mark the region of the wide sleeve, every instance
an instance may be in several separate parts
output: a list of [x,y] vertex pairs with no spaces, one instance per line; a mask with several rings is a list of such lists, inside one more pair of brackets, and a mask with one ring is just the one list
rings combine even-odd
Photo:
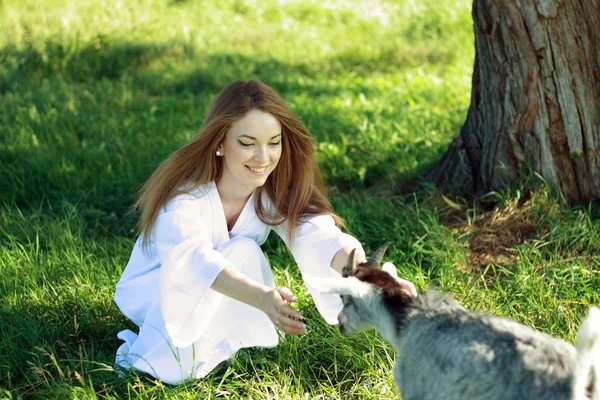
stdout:
[[181,347],[189,345],[201,335],[206,328],[205,319],[196,319],[197,309],[206,305],[205,294],[221,271],[231,264],[225,257],[215,250],[212,240],[213,221],[210,201],[194,198],[179,200],[168,206],[159,215],[152,233],[152,238],[161,266],[159,280],[159,295],[160,307],[166,326],[166,330],[175,345]]
[[352,236],[343,232],[338,228],[330,215],[320,215],[311,217],[297,228],[291,246],[288,241],[285,223],[278,227],[277,232],[282,239],[286,242],[301,272],[306,286],[314,301],[319,312],[329,324],[338,324],[337,317],[342,308],[342,304],[338,295],[326,294],[321,293],[306,282],[306,278],[319,277],[340,277],[339,273],[330,267],[332,259],[339,250],[347,246],[356,248],[358,254],[364,255],[364,250],[358,240]]

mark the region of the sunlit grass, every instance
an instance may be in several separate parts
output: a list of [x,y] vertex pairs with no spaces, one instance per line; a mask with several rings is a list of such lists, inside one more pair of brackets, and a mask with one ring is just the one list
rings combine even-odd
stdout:
[[477,239],[494,220],[483,205],[457,198],[453,208],[435,189],[425,188],[413,195],[401,195],[400,184],[417,177],[440,158],[464,121],[469,103],[473,53],[471,1],[420,1],[259,1],[242,0],[208,1],[177,0],[95,1],[3,0],[0,4],[0,327],[0,398],[215,398],[376,399],[397,397],[390,371],[395,355],[375,332],[346,339],[320,318],[283,243],[272,236],[265,246],[278,284],[288,286],[299,296],[298,307],[306,318],[309,333],[301,337],[288,337],[274,350],[243,349],[231,364],[225,363],[203,380],[172,388],[143,375],[120,376],[113,370],[118,330],[133,328],[112,303],[114,288],[133,248],[135,217],[127,212],[138,188],[162,159],[194,135],[214,94],[235,79],[259,78],[278,90],[315,136],[318,159],[331,190],[334,206],[368,250],[387,240],[393,243],[388,258],[422,290],[433,286],[452,293],[468,307],[507,316],[571,341],[588,305],[600,302],[597,253],[600,248],[597,208],[570,209],[542,183],[530,182],[491,196],[498,216],[536,222],[523,242],[506,244],[499,256],[490,247],[476,248]]

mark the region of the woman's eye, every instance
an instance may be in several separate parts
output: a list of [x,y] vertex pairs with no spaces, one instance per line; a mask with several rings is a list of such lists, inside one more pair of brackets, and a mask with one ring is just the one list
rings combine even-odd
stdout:
[[280,141],[277,142],[269,143],[270,146],[276,146],[280,144],[282,142]]
[[253,145],[253,143],[245,143],[241,141],[239,141],[240,145],[241,145],[245,147],[249,147]]

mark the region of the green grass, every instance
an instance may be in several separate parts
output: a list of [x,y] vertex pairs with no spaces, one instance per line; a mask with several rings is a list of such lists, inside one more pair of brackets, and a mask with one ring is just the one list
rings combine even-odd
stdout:
[[[225,363],[203,380],[171,388],[143,375],[118,376],[113,364],[119,330],[133,328],[112,303],[115,286],[133,248],[135,217],[127,212],[137,189],[161,160],[192,137],[201,123],[209,102],[222,87],[236,79],[259,78],[277,89],[316,137],[319,161],[331,190],[334,206],[368,250],[391,240],[390,260],[421,289],[432,286],[451,293],[469,308],[506,316],[572,342],[588,305],[600,303],[598,208],[569,208],[551,189],[534,178],[488,196],[483,203],[454,198],[460,206],[451,207],[435,188],[425,188],[411,196],[399,195],[399,185],[418,176],[439,159],[463,123],[469,103],[473,53],[471,2],[466,0],[430,1],[376,1],[368,8],[359,0],[214,1],[142,0],[131,1],[3,0],[0,4],[0,287],[0,398],[205,398],[378,399],[398,396],[390,373],[395,354],[374,332],[346,339],[321,319],[301,283],[299,274],[282,242],[271,236],[265,247],[279,285],[288,285],[299,296],[298,307],[307,319],[308,335],[287,338],[274,350],[243,349],[232,364]],[[501,233],[521,238],[506,242]]]

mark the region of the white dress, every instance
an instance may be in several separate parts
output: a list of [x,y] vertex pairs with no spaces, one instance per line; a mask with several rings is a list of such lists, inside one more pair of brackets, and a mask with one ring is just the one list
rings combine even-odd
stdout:
[[[148,373],[166,383],[176,384],[205,376],[221,362],[229,358],[242,347],[275,347],[278,343],[278,335],[272,322],[262,311],[214,291],[210,287],[222,269],[229,266],[235,268],[256,281],[274,288],[273,276],[268,262],[259,246],[264,243],[273,228],[289,246],[284,225],[277,227],[267,226],[257,216],[254,209],[254,193],[246,204],[232,230],[228,231],[223,207],[215,183],[210,183],[199,188],[192,193],[176,197],[161,210],[151,235],[151,245],[147,255],[142,249],[141,238],[137,240],[126,268],[116,287],[115,301],[122,313],[139,326],[139,335],[127,329],[119,333],[118,337],[125,341],[117,351],[116,363],[126,368],[131,368]],[[330,216],[314,216],[298,227],[290,250],[304,277],[330,277],[340,275],[329,266],[333,257],[342,247],[351,246],[364,254],[363,248],[355,238],[340,231]],[[318,310],[328,323],[335,324],[342,305],[338,296],[319,293],[311,287],[307,286]]]

